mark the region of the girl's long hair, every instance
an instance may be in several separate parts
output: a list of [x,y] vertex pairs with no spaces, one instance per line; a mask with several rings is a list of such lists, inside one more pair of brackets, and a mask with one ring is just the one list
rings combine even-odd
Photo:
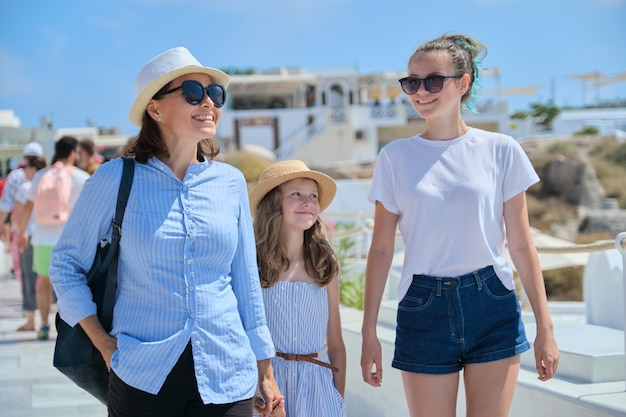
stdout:
[[[256,240],[257,258],[261,287],[266,288],[273,286],[279,278],[280,273],[288,269],[290,265],[282,238],[282,206],[280,185],[267,193],[258,205],[254,222],[254,229]],[[338,261],[331,245],[327,238],[327,230],[322,221],[318,218],[312,227],[304,232],[304,256],[306,272],[312,277],[319,286],[327,285],[337,275],[339,267]]]

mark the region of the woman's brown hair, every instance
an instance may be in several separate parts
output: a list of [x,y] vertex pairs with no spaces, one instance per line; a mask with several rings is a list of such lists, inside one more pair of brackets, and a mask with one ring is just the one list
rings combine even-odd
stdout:
[[[144,112],[141,129],[139,133],[135,139],[128,145],[127,150],[129,154],[134,155],[138,162],[145,163],[150,157],[155,156],[159,158],[165,158],[169,157],[169,151],[161,136],[161,132],[157,122],[152,119],[146,110]],[[215,144],[213,138],[207,138],[200,141],[197,146],[197,157],[198,161],[204,161],[205,157],[212,161],[219,153],[219,149]],[[161,88],[153,97],[154,100],[160,100],[170,88],[171,82]]]

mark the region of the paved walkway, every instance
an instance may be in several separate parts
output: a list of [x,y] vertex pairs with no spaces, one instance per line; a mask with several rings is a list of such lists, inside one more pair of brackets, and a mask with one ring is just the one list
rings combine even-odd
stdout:
[[[107,415],[106,408],[88,394],[76,387],[63,375],[51,366],[56,332],[52,328],[49,341],[37,341],[35,332],[16,332],[15,329],[24,322],[21,310],[21,283],[10,275],[10,256],[4,252],[2,245],[0,247],[0,415],[10,417],[103,417]],[[54,306],[49,319],[53,324],[55,311]]]

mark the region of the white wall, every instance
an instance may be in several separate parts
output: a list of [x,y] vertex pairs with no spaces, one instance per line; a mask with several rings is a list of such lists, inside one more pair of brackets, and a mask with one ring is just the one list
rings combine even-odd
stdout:
[[333,201],[327,209],[328,212],[359,212],[372,219],[374,218],[374,205],[370,203],[367,198],[372,180],[349,179],[351,180],[336,180],[337,186],[337,192]]

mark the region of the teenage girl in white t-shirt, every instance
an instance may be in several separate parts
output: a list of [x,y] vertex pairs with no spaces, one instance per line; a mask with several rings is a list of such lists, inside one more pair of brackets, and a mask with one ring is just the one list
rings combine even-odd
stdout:
[[530,233],[525,195],[526,189],[539,180],[521,146],[512,137],[469,127],[462,118],[461,109],[473,109],[473,92],[486,49],[482,44],[465,35],[450,35],[435,39],[420,46],[409,59],[408,76],[399,81],[414,108],[426,122],[426,131],[411,138],[393,141],[380,151],[368,199],[375,204],[375,224],[366,270],[365,305],[361,364],[364,381],[373,386],[380,386],[383,372],[381,346],[376,333],[376,322],[393,255],[396,227],[400,229],[406,250],[401,281],[398,287],[398,319],[393,367],[401,370],[410,416],[455,416],[460,372],[463,368],[467,416],[508,416],[520,366],[520,354],[531,347],[525,336],[519,304],[514,290],[512,269],[503,257],[505,241],[531,304],[537,324],[537,336],[534,343],[537,373],[542,382],[552,378],[557,368],[559,354],[553,332],[538,255]]

